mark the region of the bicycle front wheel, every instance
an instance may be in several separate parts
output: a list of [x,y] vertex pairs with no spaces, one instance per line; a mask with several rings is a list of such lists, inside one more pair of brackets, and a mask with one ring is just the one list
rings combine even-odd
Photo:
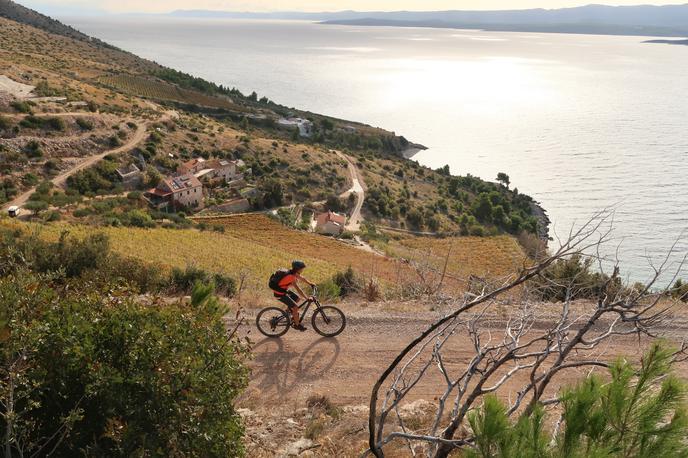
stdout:
[[282,309],[275,307],[269,307],[260,311],[256,318],[256,324],[260,332],[265,336],[273,338],[280,337],[288,332],[291,322],[289,315]]
[[346,325],[346,318],[343,312],[334,306],[323,306],[314,312],[312,319],[312,326],[317,333],[325,337],[333,337],[339,335],[344,329]]

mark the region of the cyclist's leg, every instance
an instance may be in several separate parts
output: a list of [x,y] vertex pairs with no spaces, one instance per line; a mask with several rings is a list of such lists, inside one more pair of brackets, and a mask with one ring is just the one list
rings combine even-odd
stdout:
[[286,294],[279,297],[279,301],[285,304],[292,316],[292,322],[294,326],[298,326],[300,323],[300,318],[298,305],[296,301],[298,300],[298,295],[288,290]]

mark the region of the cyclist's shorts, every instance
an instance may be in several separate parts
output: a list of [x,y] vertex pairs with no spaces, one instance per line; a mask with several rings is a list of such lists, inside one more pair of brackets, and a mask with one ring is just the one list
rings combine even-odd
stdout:
[[297,302],[299,298],[297,294],[291,291],[287,291],[287,293],[281,296],[275,295],[278,300],[283,303],[290,309],[298,306]]

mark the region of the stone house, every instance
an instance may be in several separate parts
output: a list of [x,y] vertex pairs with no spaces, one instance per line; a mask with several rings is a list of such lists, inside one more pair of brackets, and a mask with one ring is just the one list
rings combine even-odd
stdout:
[[162,180],[156,188],[149,190],[146,194],[152,205],[158,208],[170,208],[174,209],[183,208],[188,208],[196,210],[201,210],[204,206],[203,191],[203,186],[199,179],[192,175],[188,174],[185,174],[174,177],[169,177]]
[[220,180],[227,183],[240,179],[243,179],[243,175],[238,172],[239,161],[228,160],[224,159],[216,159],[206,160],[202,158],[197,158],[186,162],[179,166],[177,171],[181,174],[191,174],[200,180],[207,182]]

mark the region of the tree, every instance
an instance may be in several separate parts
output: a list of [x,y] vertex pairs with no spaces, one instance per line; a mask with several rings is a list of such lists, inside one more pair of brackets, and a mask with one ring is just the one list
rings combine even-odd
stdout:
[[[611,438],[611,445],[628,453],[602,454],[573,453],[553,456],[677,456],[672,453],[656,454],[650,450],[665,451],[683,442],[688,434],[688,420],[683,402],[685,390],[674,380],[656,390],[651,384],[664,378],[668,360],[684,361],[688,356],[688,343],[673,352],[652,350],[642,362],[642,368],[653,366],[643,381],[623,364],[615,364],[600,358],[600,349],[614,345],[614,339],[623,336],[652,339],[668,331],[673,320],[671,313],[678,305],[666,300],[668,288],[657,288],[661,278],[681,271],[685,265],[672,266],[674,273],[667,271],[670,253],[646,285],[630,287],[620,284],[618,264],[595,292],[595,302],[582,309],[572,307],[573,288],[577,287],[576,278],[568,279],[569,291],[562,302],[542,309],[538,286],[532,282],[556,262],[587,253],[599,253],[610,238],[612,213],[602,211],[581,227],[572,229],[569,237],[548,256],[535,261],[527,261],[519,271],[500,281],[481,280],[462,298],[457,298],[455,307],[428,327],[405,347],[384,370],[372,389],[369,407],[369,451],[379,458],[384,456],[384,445],[400,440],[416,453],[416,446],[424,446],[427,455],[439,458],[483,448],[487,453],[479,456],[548,456],[544,454],[500,454],[494,449],[515,442],[510,438],[497,435],[491,446],[475,431],[500,431],[509,426],[503,417],[524,419],[515,426],[527,430],[530,437],[540,438],[543,411],[569,402],[566,393],[554,393],[551,387],[584,370],[607,367],[620,381],[619,386],[600,387],[598,393],[586,398],[599,403],[595,414],[567,424],[583,426],[571,442]],[[443,380],[436,393],[423,393],[437,400],[429,426],[421,432],[413,431],[398,411],[399,404],[414,393],[423,378],[430,376]],[[473,355],[466,364],[449,363],[447,352],[456,345],[456,335],[468,335]],[[506,310],[500,297],[519,287],[520,303]],[[473,413],[481,403],[492,412],[493,421],[485,423]],[[500,399],[510,398],[506,408],[499,407],[486,396],[501,394]],[[499,324],[491,323],[490,316],[499,316]],[[613,426],[620,434],[608,431],[605,425]],[[473,432],[464,428],[472,422]],[[637,453],[638,447],[645,447],[643,453]],[[542,446],[543,442],[538,439],[533,442]],[[575,406],[570,412],[582,411]]]
[[409,224],[416,229],[420,229],[424,226],[425,222],[422,212],[415,208],[411,208],[407,213],[406,218]]
[[493,208],[488,193],[480,193],[474,203],[473,202],[472,211],[473,215],[481,222],[490,222],[492,218]]
[[341,200],[337,195],[331,195],[327,197],[326,204],[327,209],[334,212],[340,212],[345,210],[345,206]]
[[436,170],[439,174],[446,176],[450,176],[450,169],[449,165],[446,165]]
[[281,182],[274,179],[270,179],[263,182],[259,187],[259,188],[263,193],[262,201],[264,208],[272,208],[284,205],[284,188]]
[[47,210],[48,206],[49,206],[47,202],[42,200],[30,200],[23,206],[28,210],[33,212],[33,214],[37,216],[41,212]]
[[576,456],[631,457],[655,456],[660,457],[684,457],[688,455],[683,441],[688,434],[688,419],[685,400],[687,392],[686,385],[669,372],[676,359],[673,351],[656,343],[644,354],[640,368],[635,368],[625,359],[619,359],[608,368],[610,383],[595,374],[590,374],[577,384],[563,390],[561,397],[563,411],[560,417],[560,430],[547,432],[545,410],[540,404],[530,416],[521,416],[516,422],[508,416],[508,407],[493,395],[485,396],[481,407],[467,416],[476,438],[476,447],[467,453],[467,457],[518,456],[540,457],[549,456],[572,457]]
[[501,182],[508,190],[510,184],[510,180],[509,176],[505,173],[501,172],[499,172],[497,176],[497,181]]

